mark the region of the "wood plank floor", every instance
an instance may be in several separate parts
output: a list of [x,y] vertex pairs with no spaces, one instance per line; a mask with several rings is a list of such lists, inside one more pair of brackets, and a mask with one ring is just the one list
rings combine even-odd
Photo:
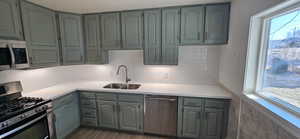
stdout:
[[174,138],[167,137],[163,137],[146,135],[138,134],[134,134],[122,132],[110,131],[97,129],[87,128],[80,128],[78,129],[66,138],[67,139],[172,139]]

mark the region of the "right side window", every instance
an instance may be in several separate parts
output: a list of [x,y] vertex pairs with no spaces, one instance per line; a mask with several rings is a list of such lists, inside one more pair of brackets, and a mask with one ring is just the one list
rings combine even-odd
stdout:
[[260,77],[259,76],[260,81],[257,89],[259,93],[266,94],[272,98],[280,101],[299,110],[300,106],[300,9],[289,12],[272,17],[267,20],[267,24],[265,27],[266,32],[264,47],[265,47],[264,56],[263,66]]

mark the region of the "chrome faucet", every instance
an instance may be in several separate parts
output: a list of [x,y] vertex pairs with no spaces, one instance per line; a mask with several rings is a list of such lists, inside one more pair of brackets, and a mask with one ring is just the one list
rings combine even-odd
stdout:
[[120,69],[123,67],[124,68],[126,73],[125,72],[126,79],[125,81],[127,85],[129,81],[131,81],[130,77],[129,79],[128,76],[128,70],[127,66],[123,65],[119,65],[117,71],[117,73],[115,74],[119,75]]

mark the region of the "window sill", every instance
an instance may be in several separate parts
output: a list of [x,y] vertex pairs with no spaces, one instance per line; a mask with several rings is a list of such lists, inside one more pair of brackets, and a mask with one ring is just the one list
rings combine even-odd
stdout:
[[[300,117],[299,117],[296,115],[270,102],[264,98],[260,96],[253,93],[246,93],[245,95],[248,100],[252,100],[253,101],[260,106],[268,110],[270,114],[271,111],[271,116],[276,119],[275,120],[276,122],[280,122],[279,124],[283,124],[287,127],[289,127],[295,131],[299,131],[300,125]],[[283,121],[281,122],[279,121]]]

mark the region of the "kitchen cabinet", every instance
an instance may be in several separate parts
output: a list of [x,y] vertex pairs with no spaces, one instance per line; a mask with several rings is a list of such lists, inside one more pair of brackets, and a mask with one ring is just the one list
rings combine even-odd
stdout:
[[62,139],[79,127],[80,120],[79,111],[79,104],[78,95],[77,93],[73,93],[66,96],[64,96],[58,99],[53,101],[55,118],[56,134],[58,139]]
[[205,11],[205,10],[204,6],[193,6],[189,7],[183,7],[181,10],[181,44],[184,45],[203,44],[204,36]]
[[101,14],[101,34],[102,48],[106,50],[110,50],[121,49],[121,32],[120,13],[104,13],[106,14]]
[[229,22],[230,10],[230,4],[216,4],[214,5],[208,5],[206,6],[205,27],[205,44],[223,44],[227,43],[228,39]]
[[19,8],[20,10],[19,1],[17,0],[1,0],[0,3],[0,38],[5,39],[14,39],[19,40],[23,39],[23,35],[21,23],[20,14]]
[[201,108],[193,107],[184,107],[183,110],[183,119],[182,132],[182,136],[192,138],[196,138],[200,136],[201,129],[200,124],[201,126],[201,118],[202,113]]
[[100,27],[100,16],[98,15],[84,15],[84,27],[86,47],[85,51],[86,56],[85,60],[87,64],[107,64],[108,62],[108,51],[104,51],[101,46]]
[[143,12],[141,11],[130,11],[128,12],[123,12],[121,13],[122,33],[122,49],[142,49],[143,47]]
[[87,92],[80,92],[80,107],[81,125],[85,126],[89,126],[96,127],[98,125],[97,110],[97,106],[95,93]]
[[99,126],[102,127],[107,128],[116,129],[118,128],[117,111],[117,103],[113,101],[98,101],[98,108],[97,106],[98,112]]
[[228,116],[229,100],[223,99],[217,99],[199,98],[183,97],[179,97],[178,104],[178,125],[177,134],[179,137],[190,138],[216,139],[224,139],[226,135],[227,127]]
[[121,130],[132,131],[138,131],[142,132],[143,130],[142,124],[143,118],[142,119],[143,115],[142,104],[131,102],[119,102],[119,122],[120,128]]
[[46,67],[55,66],[59,65],[59,47],[57,29],[57,23],[55,13],[54,11],[30,3],[25,1],[21,1],[22,16],[25,38],[27,44],[29,56],[31,67],[37,68],[38,67]]
[[180,8],[167,8],[162,10],[162,64],[165,65],[177,65],[178,63],[178,47],[180,40]]
[[144,11],[144,35],[145,39],[144,54],[144,64],[147,65],[157,65],[161,64],[161,9],[155,9],[153,10],[148,10]]
[[222,134],[223,114],[224,110],[223,109],[211,108],[205,108],[204,122],[203,135],[205,139],[221,139],[222,135],[221,132]]
[[82,22],[81,15],[64,13],[58,13],[60,30],[60,39],[62,50],[62,64],[66,65],[83,64],[84,59],[83,50]]

